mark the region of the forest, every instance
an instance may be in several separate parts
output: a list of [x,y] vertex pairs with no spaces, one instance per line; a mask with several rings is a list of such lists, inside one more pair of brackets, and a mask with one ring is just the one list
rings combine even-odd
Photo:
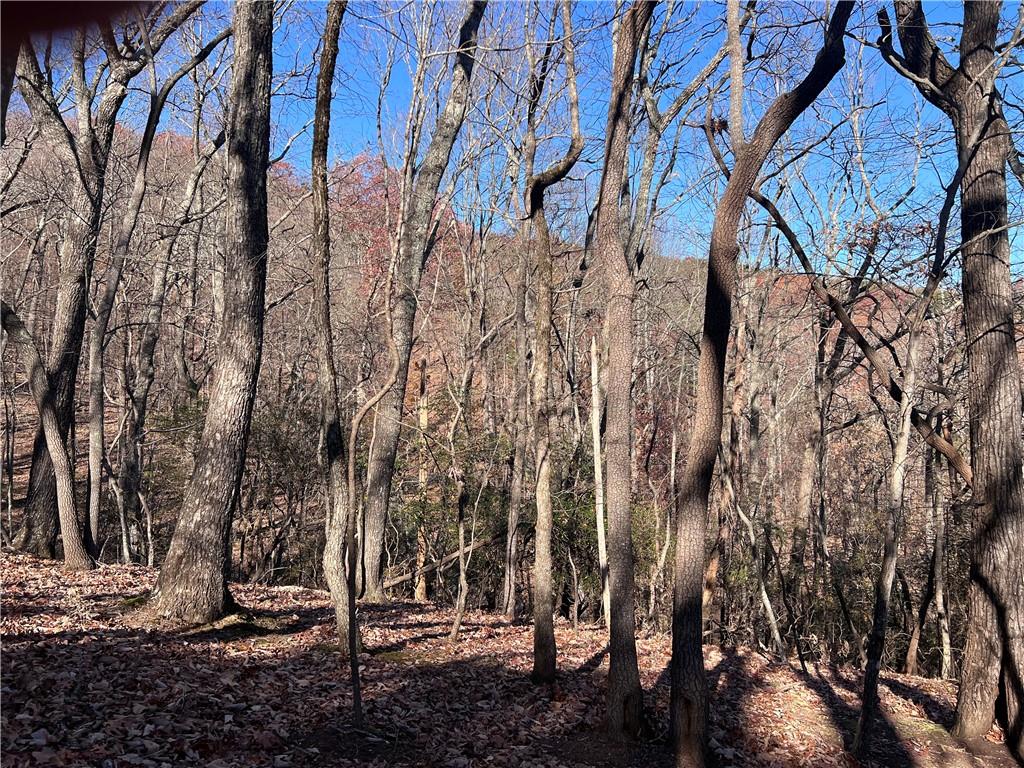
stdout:
[[1024,344],[1024,3],[899,0],[413,0],[167,0],[65,4],[3,1],[0,190],[2,660],[0,754],[2,766],[794,766],[1024,766],[1024,450],[1021,373]]

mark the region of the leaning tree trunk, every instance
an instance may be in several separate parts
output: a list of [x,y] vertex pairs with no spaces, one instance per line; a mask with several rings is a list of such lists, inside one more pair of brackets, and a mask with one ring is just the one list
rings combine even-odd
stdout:
[[[731,325],[732,299],[737,279],[738,229],[745,203],[771,150],[795,120],[806,110],[843,66],[845,55],[843,37],[854,3],[847,1],[837,3],[826,31],[824,44],[806,77],[792,90],[776,97],[759,123],[749,143],[743,139],[741,101],[729,121],[735,161],[726,189],[717,207],[711,235],[703,328],[699,356],[696,411],[688,457],[680,488],[680,507],[677,534],[673,611],[671,725],[676,744],[676,765],[705,766],[710,760],[707,743],[708,697],[702,650],[702,596],[706,516],[713,472],[721,440],[725,361]],[[742,77],[735,78],[735,67],[731,88],[740,89]],[[743,55],[734,50],[734,64]],[[729,25],[736,30],[738,17]]]
[[[99,226],[100,209],[83,186],[72,193],[66,233],[61,243],[60,269],[50,342],[46,362],[46,370],[50,381],[54,410],[62,440],[67,440],[74,413],[74,389],[83,345],[87,298],[87,264],[91,264],[96,248],[96,233]],[[58,514],[57,484],[44,430],[40,425],[34,441],[23,527],[16,544],[19,549],[44,558],[55,558]]]
[[438,190],[467,111],[470,93],[469,88],[476,54],[477,34],[487,0],[472,0],[460,27],[458,47],[448,98],[436,122],[435,129],[418,169],[403,215],[398,257],[396,295],[392,316],[393,341],[398,353],[397,380],[377,405],[373,441],[367,467],[366,504],[361,562],[362,595],[369,600],[383,600],[382,559],[386,521],[397,452],[417,307],[417,292],[425,263],[432,249],[431,226]]
[[2,327],[13,343],[20,347],[24,367],[29,377],[30,388],[38,409],[41,425],[52,462],[56,491],[65,567],[70,570],[88,570],[95,566],[87,550],[76,508],[73,470],[60,428],[58,416],[54,404],[54,393],[50,385],[50,380],[31,335],[16,314],[7,304],[2,303]]
[[191,478],[185,493],[172,541],[153,594],[152,609],[154,615],[185,623],[204,623],[220,618],[232,604],[225,577],[230,563],[230,526],[240,487],[261,358],[268,240],[266,169],[269,161],[270,99],[272,71],[273,3],[243,3],[236,6],[233,26],[235,49],[227,121],[227,177],[226,228],[224,240],[225,272],[233,278],[226,286],[217,360],[208,408]]

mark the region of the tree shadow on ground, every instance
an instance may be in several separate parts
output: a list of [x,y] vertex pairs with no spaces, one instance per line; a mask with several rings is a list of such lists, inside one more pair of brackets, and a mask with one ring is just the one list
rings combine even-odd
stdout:
[[[410,605],[360,606],[369,652],[361,656],[365,726],[355,730],[350,718],[351,698],[347,662],[334,641],[332,612],[326,607],[276,602],[261,609],[257,596],[238,625],[175,631],[117,624],[126,614],[123,596],[93,590],[87,602],[105,622],[80,625],[57,609],[54,622],[42,626],[19,620],[5,636],[3,659],[4,701],[0,733],[5,765],[206,765],[215,768],[234,766],[335,766],[339,764],[412,766],[531,765],[650,766],[673,765],[667,737],[668,669],[644,692],[651,730],[646,739],[630,746],[608,741],[603,734],[606,652],[603,642],[578,643],[561,657],[557,683],[540,687],[529,682],[529,629],[474,616],[466,625],[469,637],[454,645],[445,642],[450,616],[429,607]],[[754,695],[771,696],[774,685],[734,651],[727,651],[708,671],[713,733],[736,758],[726,764],[757,765],[757,756],[742,754],[760,715]],[[832,685],[856,686],[835,671],[828,677],[811,675],[799,679],[822,699],[839,732],[850,738],[857,714]],[[872,758],[877,765],[905,766],[914,764],[895,731],[879,729],[885,748]],[[783,757],[773,763],[784,768],[807,763]]]

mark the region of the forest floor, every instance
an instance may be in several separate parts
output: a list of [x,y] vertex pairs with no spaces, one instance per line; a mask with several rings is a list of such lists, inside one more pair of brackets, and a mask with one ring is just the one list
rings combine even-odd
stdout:
[[[451,612],[408,603],[360,606],[366,652],[361,658],[366,729],[351,729],[349,672],[333,637],[333,621],[324,592],[233,584],[233,594],[246,612],[210,626],[174,631],[146,627],[138,613],[156,571],[139,566],[105,566],[88,573],[64,573],[57,564],[4,552],[2,559],[2,762],[4,766],[294,766],[655,766],[672,764],[666,738],[669,644],[665,636],[642,637],[637,640],[650,731],[643,742],[628,748],[607,743],[600,732],[608,661],[601,629],[558,623],[559,677],[556,685],[536,687],[528,680],[532,651],[531,626],[482,613],[469,613],[457,643],[448,642]],[[882,686],[883,718],[872,757],[860,764],[845,751],[857,716],[858,673],[820,666],[805,676],[797,666],[771,662],[755,652],[705,649],[711,691],[712,745],[723,766],[1014,766],[996,735],[967,746],[949,736],[956,687],[946,682],[886,674]]]

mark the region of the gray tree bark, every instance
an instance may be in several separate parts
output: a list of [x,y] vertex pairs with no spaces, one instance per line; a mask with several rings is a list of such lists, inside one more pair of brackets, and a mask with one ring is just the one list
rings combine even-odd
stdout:
[[[366,504],[361,563],[362,596],[370,600],[383,600],[382,561],[385,528],[399,438],[417,306],[417,293],[424,266],[433,247],[432,222],[438,190],[468,108],[471,78],[476,56],[477,34],[486,5],[486,0],[470,0],[460,28],[457,52],[447,101],[437,119],[431,139],[414,175],[402,216],[392,324],[393,342],[398,351],[397,379],[378,404],[374,424],[375,435],[367,466]],[[415,158],[407,158],[407,162],[415,166]]]
[[969,618],[953,732],[961,738],[979,737],[991,728],[1000,681],[1005,694],[1008,748],[1024,760],[1024,557],[1020,543],[1024,540],[1024,448],[1021,437],[1021,380],[1015,338],[1011,282],[1006,163],[1015,149],[1002,111],[995,82],[1001,61],[995,47],[1002,3],[965,3],[957,67],[952,67],[932,36],[921,2],[900,0],[896,4],[896,30],[903,50],[901,56],[892,49],[892,30],[885,10],[879,11],[883,55],[890,64],[912,81],[925,98],[950,117],[960,157],[970,152],[970,161],[960,181],[962,285],[966,333],[974,531],[972,541],[969,595]]
[[634,738],[641,731],[643,703],[638,671],[635,638],[634,559],[632,533],[631,488],[633,325],[635,294],[635,265],[628,261],[620,217],[620,196],[625,176],[629,146],[629,115],[637,58],[653,16],[654,3],[638,0],[622,16],[615,38],[611,88],[608,111],[604,163],[598,200],[595,248],[596,260],[603,271],[606,304],[604,320],[608,354],[606,396],[606,497],[608,516],[608,557],[611,618],[609,646],[610,662],[607,698],[607,725],[611,738]]
[[238,3],[233,22],[235,45],[227,121],[227,192],[224,249],[226,282],[217,358],[209,403],[192,475],[185,493],[172,541],[152,595],[151,610],[156,616],[187,624],[205,623],[221,617],[232,604],[225,577],[230,563],[230,532],[241,481],[261,359],[268,239],[266,172],[269,160],[270,100],[272,72],[273,3]]
[[[746,199],[755,186],[762,167],[774,145],[842,68],[845,58],[843,38],[854,3],[837,3],[826,31],[824,43],[807,75],[794,89],[777,97],[759,122],[749,143],[744,140],[742,128],[734,119],[729,128],[735,155],[734,166],[724,193],[717,206],[711,237],[703,329],[698,370],[696,413],[686,466],[680,485],[680,507],[677,536],[673,612],[671,725],[676,744],[676,765],[701,767],[708,764],[707,731],[708,698],[702,651],[702,596],[706,517],[712,476],[721,440],[725,360],[731,325],[731,313],[739,250],[737,234]],[[732,88],[742,87],[741,83],[733,81]]]

